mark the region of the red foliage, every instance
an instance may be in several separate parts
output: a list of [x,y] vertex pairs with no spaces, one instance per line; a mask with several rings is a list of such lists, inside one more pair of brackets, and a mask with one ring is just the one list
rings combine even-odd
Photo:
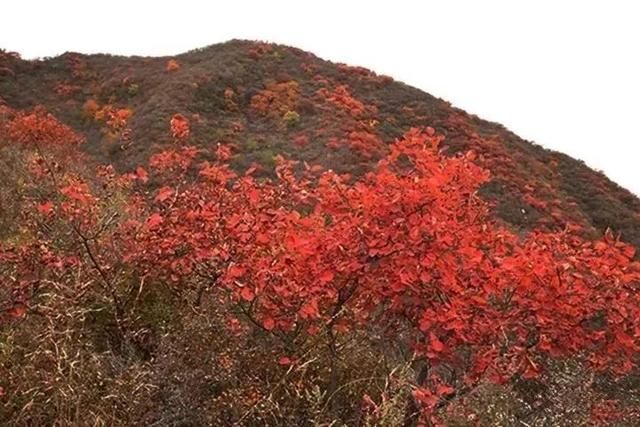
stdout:
[[594,403],[590,409],[590,420],[593,425],[600,426],[605,426],[623,420],[625,417],[625,412],[621,409],[618,401],[614,400],[605,400]]
[[378,75],[372,71],[365,68],[364,67],[352,66],[345,64],[337,64],[338,69],[346,73],[354,75],[363,80],[372,82],[380,84],[387,84],[393,82],[392,78],[388,76]]
[[318,94],[329,102],[344,110],[354,117],[362,116],[368,109],[364,103],[352,96],[352,95],[347,85],[338,85],[332,92],[325,88],[318,90]]
[[272,45],[267,43],[261,42],[257,42],[248,49],[248,56],[253,59],[256,60],[265,55],[272,53],[274,49]]
[[154,170],[161,173],[174,174],[182,174],[191,166],[198,152],[197,148],[192,146],[185,146],[177,149],[170,149],[153,155],[149,162],[149,166]]
[[295,111],[300,90],[297,82],[293,81],[285,82],[270,82],[266,84],[266,87],[251,98],[251,108],[255,111],[263,115],[273,115],[279,117],[288,111]]
[[361,154],[364,158],[369,159],[381,153],[384,147],[382,140],[375,134],[367,131],[354,131],[349,134],[347,143],[351,149]]
[[54,116],[50,114],[42,107],[36,107],[30,113],[18,112],[13,119],[8,122],[6,126],[6,133],[11,140],[24,145],[51,146],[62,146],[75,145],[81,143],[82,139],[69,127],[59,122]]
[[58,95],[65,96],[73,95],[74,94],[82,89],[80,86],[62,82],[56,85],[55,90],[55,91]]
[[171,135],[178,141],[184,141],[189,136],[190,132],[190,125],[188,119],[183,115],[178,113],[173,116],[170,121],[170,125]]
[[122,108],[118,109],[112,109],[107,112],[107,124],[113,129],[119,130],[124,129],[128,121],[131,117],[133,113],[130,109],[126,108]]
[[[591,363],[600,368],[607,366],[622,372],[629,369],[631,356],[638,348],[635,321],[637,297],[626,290],[640,276],[630,248],[609,236],[593,245],[573,235],[569,230],[559,233],[536,232],[523,241],[490,221],[486,205],[473,194],[476,188],[487,179],[487,174],[471,162],[472,155],[445,159],[436,152],[440,138],[413,131],[393,147],[376,172],[352,187],[330,172],[323,173],[316,188],[294,178],[286,163],[278,168],[282,190],[259,186],[248,177],[237,180],[230,191],[226,186],[204,186],[177,195],[179,201],[153,232],[154,247],[168,248],[167,273],[175,280],[184,280],[200,262],[215,265],[224,285],[235,292],[238,301],[252,301],[262,295],[254,309],[268,329],[288,330],[298,323],[324,325],[339,306],[351,324],[370,323],[377,312],[381,323],[392,326],[400,316],[415,324],[415,350],[436,363],[458,363],[455,349],[463,345],[473,349],[474,363],[467,376],[470,382],[491,371],[501,378],[519,373],[534,377],[539,371],[537,355],[566,356],[580,348],[592,350]],[[289,194],[301,203],[313,203],[313,213],[307,217],[282,209],[282,194]],[[596,313],[608,312],[611,305],[619,308],[609,314],[607,331],[574,326],[587,323]],[[201,177],[222,176],[219,183],[227,183],[234,176],[221,165],[206,165],[201,172]],[[207,200],[226,200],[225,206],[209,205]],[[502,343],[508,350],[499,354],[494,343]],[[166,265],[155,256],[147,265]],[[174,245],[184,247],[177,260]],[[626,316],[619,315],[622,306]]]
[[[584,240],[570,227],[554,232],[535,231],[520,237],[489,218],[489,205],[476,195],[478,188],[490,178],[488,172],[475,164],[472,152],[445,158],[438,149],[443,138],[430,127],[423,131],[413,129],[393,144],[374,170],[355,182],[329,171],[321,173],[310,167],[301,175],[294,171],[295,163],[279,158],[276,181],[256,181],[248,174],[239,177],[226,165],[231,156],[230,147],[219,145],[214,160],[199,164],[193,181],[188,181],[186,172],[194,166],[198,150],[188,145],[154,155],[149,165],[158,176],[159,189],[150,197],[145,193],[132,196],[129,215],[108,238],[90,230],[100,229],[100,199],[85,180],[69,175],[57,185],[57,201],[39,200],[36,208],[40,215],[57,217],[69,222],[87,248],[87,236],[99,235],[104,246],[122,255],[117,269],[97,269],[104,276],[126,267],[132,275],[181,286],[214,286],[225,291],[251,323],[273,334],[304,333],[334,336],[352,329],[375,328],[383,334],[396,337],[432,366],[443,364],[462,372],[467,385],[486,377],[500,383],[520,374],[528,379],[540,374],[542,358],[587,355],[586,363],[621,374],[633,368],[640,345],[640,296],[637,291],[640,280],[640,263],[633,261],[634,249],[609,234],[594,242]],[[15,118],[9,132],[21,145],[36,141],[58,143],[66,134],[50,116],[34,114]],[[413,395],[429,416],[442,398],[455,392],[454,387],[435,374],[416,385]],[[33,248],[18,248],[2,259],[20,260],[23,270],[35,269],[32,260],[59,270],[71,253],[50,253],[44,245],[35,257]],[[189,122],[179,113],[171,119],[171,136],[182,141],[189,135]],[[366,132],[351,133],[358,147],[377,150],[381,142]],[[362,106],[342,91],[340,97],[327,98],[357,114]],[[147,172],[140,167],[134,175],[142,184],[148,180]],[[280,358],[281,365],[292,363],[293,357]]]
[[178,61],[174,59],[170,59],[166,62],[165,69],[168,72],[173,72],[178,71],[181,67]]
[[126,140],[130,130],[126,127],[134,112],[129,108],[118,108],[108,104],[101,107],[94,99],[88,99],[83,105],[83,111],[86,116],[98,122],[106,124],[106,128],[102,131],[113,138],[121,137]]

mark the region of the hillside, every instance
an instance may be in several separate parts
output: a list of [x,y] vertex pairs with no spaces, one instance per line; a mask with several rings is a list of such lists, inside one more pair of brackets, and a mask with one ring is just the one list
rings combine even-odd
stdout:
[[480,119],[426,93],[366,69],[328,62],[298,49],[260,42],[232,41],[170,57],[154,58],[66,53],[58,57],[30,61],[0,50],[0,425],[183,426],[457,426],[640,425],[640,200],[581,162],[525,141],[500,125]]
[[[6,54],[0,57],[0,97],[10,108],[27,109],[40,104],[87,138],[86,150],[98,161],[113,163],[123,170],[131,169],[171,143],[165,126],[173,114],[180,113],[192,118],[192,138],[197,145],[208,146],[221,142],[234,144],[237,149],[233,165],[241,171],[255,161],[272,171],[274,155],[285,153],[292,158],[350,173],[361,174],[379,158],[385,145],[415,126],[431,126],[445,136],[444,145],[449,152],[473,150],[478,154],[478,163],[492,172],[492,181],[481,190],[484,197],[495,203],[495,213],[517,229],[529,229],[535,226],[562,227],[568,221],[585,226],[587,234],[596,235],[610,228],[635,245],[640,247],[640,201],[632,194],[608,180],[604,175],[563,154],[547,150],[520,138],[500,125],[482,120],[424,92],[362,68],[331,63],[295,48],[242,41],[231,41],[168,58],[125,57],[68,53],[38,61],[24,61]],[[106,106],[130,110],[125,132],[110,130],[105,120],[94,119],[95,110]],[[178,70],[167,71],[167,61],[177,60]],[[283,118],[288,110],[297,113],[289,124]]]

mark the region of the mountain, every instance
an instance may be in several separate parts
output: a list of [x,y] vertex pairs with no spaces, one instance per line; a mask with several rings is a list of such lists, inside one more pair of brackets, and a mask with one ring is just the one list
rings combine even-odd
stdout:
[[[86,150],[98,161],[113,163],[123,170],[131,169],[171,142],[165,125],[176,112],[192,118],[192,138],[197,145],[208,146],[221,142],[233,144],[237,150],[233,165],[241,171],[255,161],[272,170],[274,156],[278,154],[358,175],[369,169],[379,157],[384,146],[412,127],[430,126],[445,136],[444,147],[450,153],[473,149],[478,155],[477,162],[492,172],[492,179],[480,192],[495,205],[495,214],[516,229],[526,230],[535,227],[562,227],[569,221],[583,226],[587,234],[594,236],[609,228],[622,235],[622,239],[640,247],[640,202],[637,197],[579,161],[524,140],[500,125],[479,118],[417,89],[363,68],[331,63],[301,50],[285,46],[235,40],[171,57],[157,58],[66,53],[58,57],[27,61],[6,53],[0,58],[0,99],[11,107],[23,110],[42,104],[60,120],[77,130],[87,138]],[[105,107],[130,110],[125,135],[113,135],[105,121],[91,117]],[[289,123],[284,116],[290,110]]]
[[169,57],[153,58],[67,53],[55,58],[24,60],[17,54],[0,50],[0,425],[303,426],[640,425],[640,199],[577,160],[525,141],[500,125],[480,119],[426,93],[363,68],[328,62],[298,49],[272,44],[237,40]]

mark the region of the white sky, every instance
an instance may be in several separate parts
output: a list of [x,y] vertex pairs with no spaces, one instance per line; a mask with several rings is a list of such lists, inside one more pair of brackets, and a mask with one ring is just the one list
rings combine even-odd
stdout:
[[68,51],[148,55],[169,55],[235,38],[268,40],[302,48],[332,61],[360,65],[422,89],[472,113],[503,124],[520,136],[585,161],[628,189],[640,195],[640,3],[633,1],[528,1],[437,1],[315,1],[208,1],[49,1],[7,0],[1,6],[0,47],[20,52],[25,58],[52,56]]

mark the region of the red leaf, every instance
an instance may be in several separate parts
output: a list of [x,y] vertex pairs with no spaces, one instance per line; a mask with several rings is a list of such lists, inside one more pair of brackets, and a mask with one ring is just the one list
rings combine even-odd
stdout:
[[531,363],[528,363],[526,368],[522,375],[524,379],[533,379],[538,378],[540,374],[540,369],[539,371],[538,367]]
[[436,388],[436,393],[441,396],[444,396],[452,394],[456,391],[455,390],[454,388],[447,384],[438,384]]
[[420,227],[414,227],[410,229],[409,233],[409,237],[414,240],[417,240],[420,236],[421,231]]
[[251,189],[247,191],[247,196],[250,202],[254,204],[258,203],[260,200],[260,194],[258,190],[254,189]]
[[255,297],[254,291],[247,287],[243,287],[241,291],[240,290],[240,295],[244,300],[249,302],[253,300]]
[[51,201],[47,201],[47,202],[42,203],[37,206],[37,210],[43,215],[50,215],[53,210],[54,205]]
[[260,244],[265,244],[269,242],[269,236],[265,233],[258,233],[256,236],[256,242]]
[[155,228],[163,222],[163,218],[160,214],[156,213],[154,213],[148,218],[146,222],[147,226],[151,229]]
[[425,313],[422,317],[419,322],[419,329],[423,332],[425,332],[430,329],[433,319]]
[[332,281],[334,277],[334,273],[331,271],[327,270],[323,272],[319,278],[320,282],[324,284],[328,283]]
[[599,251],[603,251],[607,249],[609,245],[605,242],[603,241],[599,241],[594,244],[594,248]]
[[432,350],[439,353],[443,351],[445,347],[444,346],[444,345],[436,335],[432,332],[430,332],[429,337],[430,342],[431,346],[431,350]]
[[317,317],[319,315],[318,304],[317,300],[311,300],[303,305],[299,311],[300,317],[304,319]]
[[227,274],[230,279],[236,279],[243,276],[246,272],[245,268],[242,267],[238,265],[234,265],[229,268],[229,269]]
[[290,358],[286,356],[284,356],[280,358],[278,362],[281,365],[286,366],[291,364],[292,362]]
[[622,250],[626,257],[630,258],[631,260],[634,256],[636,251],[635,247],[634,247],[630,245],[625,245],[623,249]]
[[17,304],[12,307],[12,308],[8,310],[8,314],[12,317],[14,318],[18,318],[23,317],[26,313],[26,306],[22,304]]
[[138,167],[137,169],[136,167],[135,173],[137,178],[144,183],[148,182],[148,174],[144,168],[140,167]]
[[265,317],[263,320],[263,326],[265,329],[270,331],[274,329],[275,327],[275,320],[271,317]]
[[615,332],[615,336],[618,341],[625,347],[629,348],[630,349],[635,349],[635,344],[633,338],[626,333],[622,330],[619,330]]
[[155,199],[155,201],[161,203],[168,199],[173,194],[173,190],[169,187],[165,186],[165,187],[160,188],[157,193]]
[[228,161],[231,157],[231,148],[225,145],[219,144],[218,145],[216,150],[216,154],[217,158],[221,161],[224,162]]
[[83,204],[91,201],[92,197],[90,195],[89,188],[86,183],[78,182],[73,183],[60,189],[60,192],[68,198],[75,201]]
[[507,379],[505,376],[493,369],[491,369],[487,377],[492,383],[497,384],[502,384],[506,383]]
[[418,388],[414,390],[413,389],[412,394],[416,400],[420,402],[428,409],[434,408],[439,399],[438,396],[433,394],[430,390],[422,388]]

